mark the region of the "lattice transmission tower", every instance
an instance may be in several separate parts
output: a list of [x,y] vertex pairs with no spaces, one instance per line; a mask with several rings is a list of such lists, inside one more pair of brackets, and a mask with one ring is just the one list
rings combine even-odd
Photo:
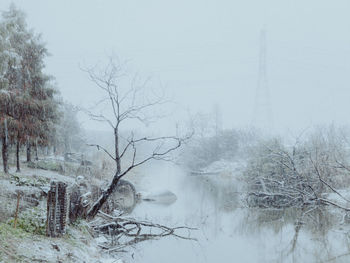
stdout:
[[266,30],[262,28],[260,35],[260,44],[258,81],[255,94],[255,102],[252,123],[253,126],[262,130],[265,132],[270,132],[273,127],[273,121],[270,102],[270,93],[268,84],[267,71],[267,63],[266,59],[267,55],[266,34]]

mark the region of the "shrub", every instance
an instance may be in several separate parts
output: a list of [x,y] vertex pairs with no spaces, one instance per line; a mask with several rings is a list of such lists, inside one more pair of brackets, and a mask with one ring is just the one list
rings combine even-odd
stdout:
[[[34,208],[26,211],[22,213],[18,216],[17,224],[17,228],[18,228],[26,232],[33,234],[41,235],[45,235],[46,233],[46,217],[45,213],[41,212],[44,210],[39,207]],[[11,219],[8,223],[13,226],[14,224],[14,219]]]
[[54,171],[62,173],[64,172],[64,168],[61,162],[54,161],[50,160],[38,160],[40,161],[33,162],[29,162],[27,165],[28,167],[33,168],[47,170]]
[[244,175],[247,184],[248,196],[247,200],[249,206],[270,207],[275,207],[279,208],[283,207],[302,206],[312,204],[320,201],[323,194],[328,192],[333,191],[334,187],[344,187],[349,185],[348,152],[345,139],[338,130],[331,129],[318,130],[308,135],[304,141],[299,140],[292,146],[284,145],[281,140],[277,138],[261,142],[258,146],[254,148],[248,162]]

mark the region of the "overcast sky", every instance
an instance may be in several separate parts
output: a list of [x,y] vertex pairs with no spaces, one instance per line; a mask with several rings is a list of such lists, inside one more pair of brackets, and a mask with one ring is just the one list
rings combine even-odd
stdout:
[[[79,64],[94,64],[113,52],[121,58],[130,60],[133,68],[163,84],[171,95],[179,104],[179,111],[189,109],[193,112],[200,111],[211,112],[215,103],[220,105],[225,127],[230,128],[250,125],[253,116],[254,100],[258,77],[259,37],[261,29],[265,27],[267,32],[267,70],[274,127],[279,130],[290,129],[294,130],[315,124],[332,122],[350,124],[350,0],[292,0],[288,1],[276,0],[224,0],[183,0],[172,1],[158,0],[136,1],[103,0],[103,1],[82,0],[67,1],[23,0],[13,2],[26,13],[29,26],[42,33],[48,49],[52,56],[47,59],[47,71],[56,77],[59,88],[64,98],[75,104],[88,105],[102,95],[87,79],[86,75],[79,69]],[[0,5],[1,11],[7,9],[11,1],[1,0]]]

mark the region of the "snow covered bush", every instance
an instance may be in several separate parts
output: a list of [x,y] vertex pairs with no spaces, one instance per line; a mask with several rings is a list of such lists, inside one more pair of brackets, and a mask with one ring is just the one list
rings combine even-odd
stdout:
[[247,202],[249,206],[268,207],[274,207],[278,208],[295,206],[299,207],[321,202],[325,193],[335,191],[339,187],[346,187],[350,185],[350,177],[348,161],[349,154],[346,137],[343,132],[332,127],[327,129],[317,130],[309,134],[303,141],[297,140],[294,145],[286,145],[278,138],[263,141],[257,146],[253,150],[244,174],[248,192]]

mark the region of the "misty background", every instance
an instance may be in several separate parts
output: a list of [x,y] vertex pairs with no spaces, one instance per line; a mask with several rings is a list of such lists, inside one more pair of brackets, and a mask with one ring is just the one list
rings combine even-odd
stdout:
[[[0,262],[4,251],[10,257],[17,254],[30,262],[37,258],[48,261],[96,262],[95,257],[114,256],[113,262],[226,262],[236,258],[242,262],[348,262],[350,241],[350,121],[348,117],[350,73],[350,1],[271,1],[252,0],[244,1],[166,1],[162,0],[136,1],[87,1],[1,0],[0,11],[5,11],[0,20],[2,62],[4,75],[0,92],[2,165],[5,173],[0,172],[0,203],[7,204],[0,207]],[[52,186],[51,181],[63,181],[71,188],[69,205],[71,234],[55,243],[45,237],[49,224],[47,198],[42,192]],[[4,229],[16,227],[18,217],[18,227],[30,234],[19,238],[15,234],[3,237]],[[42,34],[44,45],[24,26],[24,22],[38,34]],[[55,94],[47,75],[53,76],[60,92]],[[158,225],[184,227],[166,228],[171,232],[157,232]],[[136,242],[161,238],[156,242],[146,242],[136,247]],[[80,226],[86,226],[98,236],[91,235]],[[31,226],[36,221],[42,237]],[[256,119],[270,119],[271,123],[259,123]],[[52,54],[46,58],[43,46]],[[157,121],[154,125],[148,125],[154,116]],[[146,219],[151,223],[147,224],[136,221]],[[9,8],[12,2],[20,10]],[[130,253],[120,253],[130,246]],[[86,234],[93,243],[86,243]],[[19,224],[28,218],[28,224]]]
[[[36,31],[42,33],[51,56],[47,58],[47,72],[56,77],[57,84],[64,98],[71,103],[84,107],[92,106],[103,94],[89,81],[87,75],[79,67],[86,65],[95,65],[113,53],[123,60],[127,60],[129,65],[143,76],[152,78],[154,85],[162,86],[177,105],[170,123],[181,119],[189,113],[212,112],[215,105],[219,105],[224,128],[246,127],[252,124],[255,93],[257,88],[260,39],[260,30],[266,29],[267,58],[266,66],[274,131],[298,131],[314,124],[327,123],[348,124],[350,69],[350,22],[348,18],[350,2],[346,0],[329,1],[303,0],[283,1],[261,1],[257,0],[243,1],[164,1],[160,0],[140,1],[67,1],[21,0],[15,1],[1,0],[0,10],[6,10],[12,1],[26,13],[28,25]],[[100,125],[81,115],[83,124],[87,129],[101,129]]]

